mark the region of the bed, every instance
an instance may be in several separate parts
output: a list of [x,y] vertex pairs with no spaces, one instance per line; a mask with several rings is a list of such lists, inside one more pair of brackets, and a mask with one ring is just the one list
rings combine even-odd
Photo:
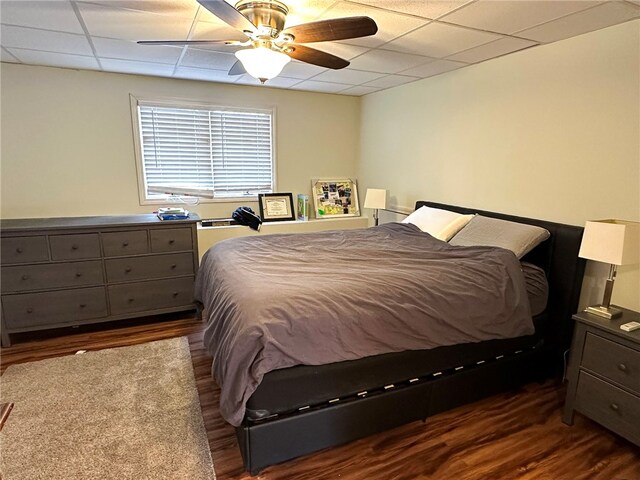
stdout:
[[[235,427],[246,470],[254,474],[267,466],[429,416],[551,374],[561,364],[562,354],[568,346],[572,330],[571,315],[576,309],[585,264],[577,256],[583,228],[441,204],[420,201],[415,205],[506,220],[545,228],[552,235],[521,260],[542,269],[548,283],[548,302],[532,314],[532,302],[517,259],[501,249],[478,247],[453,248],[405,225],[395,224],[346,235],[335,232],[320,236],[271,236],[266,240],[216,247],[204,257],[196,287],[196,297],[203,303],[208,323],[204,341],[214,359],[212,371],[221,387],[221,413]],[[413,248],[413,258],[430,257],[429,271],[434,276],[428,299],[400,254]],[[383,243],[391,260],[381,267],[350,256],[348,243],[368,245],[378,254],[375,243]],[[474,317],[475,307],[462,307],[459,301],[469,290],[486,287],[483,299],[490,314]],[[331,276],[324,255],[317,255],[305,250],[305,240],[312,248],[331,251],[345,277]],[[447,321],[441,325],[430,317],[429,332],[422,332],[424,321],[414,321],[415,315],[429,315],[433,305],[440,303],[439,311],[447,311]],[[465,254],[453,260],[477,276],[458,275],[438,255]],[[390,286],[372,291],[382,272],[388,272]],[[448,307],[447,290],[458,288],[456,303]],[[308,296],[303,297],[297,281],[309,284]],[[289,244],[294,255],[305,255],[304,263],[284,251]],[[398,323],[380,323],[386,315]],[[268,317],[266,328],[258,317]],[[356,295],[359,302],[350,302],[350,295]],[[394,285],[403,285],[402,291],[394,291]],[[474,322],[461,323],[471,315]],[[321,287],[331,281],[326,293]],[[260,263],[261,255],[270,261]],[[314,310],[320,303],[325,310]],[[280,304],[271,298],[282,297]]]

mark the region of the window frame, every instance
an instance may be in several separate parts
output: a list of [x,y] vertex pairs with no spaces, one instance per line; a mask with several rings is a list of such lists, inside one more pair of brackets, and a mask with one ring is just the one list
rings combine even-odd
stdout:
[[[241,111],[255,113],[265,113],[271,115],[271,159],[272,191],[277,193],[276,137],[276,106],[264,106],[258,107],[229,103],[222,105],[218,103],[211,103],[189,99],[161,97],[146,97],[130,94],[130,103],[132,122],[138,191],[139,205],[159,205],[167,203],[169,196],[161,198],[147,198],[147,191],[146,178],[144,172],[144,161],[141,135],[142,135],[140,118],[138,109],[139,105],[148,105],[171,108],[201,108],[213,110]],[[254,195],[246,196],[210,198],[199,197],[199,203],[236,203],[244,201],[258,202],[258,193]]]

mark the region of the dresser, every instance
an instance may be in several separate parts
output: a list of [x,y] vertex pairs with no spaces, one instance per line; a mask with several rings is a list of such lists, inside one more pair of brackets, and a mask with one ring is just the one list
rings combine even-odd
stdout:
[[568,374],[569,382],[563,416],[564,423],[572,426],[575,412],[579,412],[618,434],[636,445],[640,446],[640,330],[625,332],[619,328],[621,324],[633,321],[640,321],[640,314],[623,308],[623,316],[616,319],[610,320],[583,312],[573,316],[576,324],[571,351]]
[[94,323],[196,309],[193,297],[195,274],[198,268],[197,225],[199,218],[192,214],[188,220],[161,221],[154,215],[115,216],[2,220],[0,224],[1,244],[0,271],[2,346],[10,346],[10,334],[15,333]]

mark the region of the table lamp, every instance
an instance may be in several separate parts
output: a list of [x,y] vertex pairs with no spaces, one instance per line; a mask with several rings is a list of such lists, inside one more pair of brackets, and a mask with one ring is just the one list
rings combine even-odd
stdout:
[[364,208],[369,208],[374,209],[374,215],[375,225],[378,226],[379,220],[378,209],[386,209],[386,193],[387,193],[385,189],[374,189],[368,188],[366,194]]
[[585,311],[608,319],[616,318],[622,314],[621,310],[610,305],[611,298],[617,267],[620,265],[635,264],[639,262],[640,239],[640,223],[613,219],[588,221],[587,220],[578,257],[610,264],[609,275],[605,287],[602,305],[587,307]]

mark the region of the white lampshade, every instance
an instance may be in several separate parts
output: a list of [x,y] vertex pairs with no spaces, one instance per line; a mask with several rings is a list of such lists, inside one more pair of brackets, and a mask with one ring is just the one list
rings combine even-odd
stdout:
[[639,263],[640,240],[640,223],[613,219],[588,221],[587,220],[579,253],[579,257],[615,265],[622,265]]
[[366,194],[364,208],[379,209],[386,209],[386,195],[387,191],[384,189],[374,189],[368,188]]
[[280,74],[285,65],[292,59],[286,54],[263,47],[239,50],[234,54],[242,63],[247,72],[255,78],[263,82],[273,78]]

